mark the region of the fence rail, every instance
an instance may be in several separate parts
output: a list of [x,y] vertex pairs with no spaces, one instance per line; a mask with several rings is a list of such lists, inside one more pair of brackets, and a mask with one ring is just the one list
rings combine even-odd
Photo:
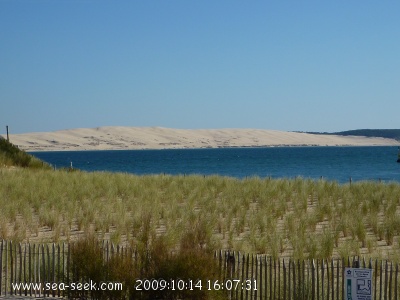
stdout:
[[[275,259],[262,255],[251,255],[238,252],[218,251],[213,258],[217,261],[219,268],[219,276],[218,281],[212,280],[212,289],[224,289],[228,299],[276,299],[293,300],[297,299],[328,300],[344,300],[344,269],[355,264],[356,258],[321,260],[299,260]],[[48,283],[63,283],[67,285],[73,280],[77,280],[72,271],[70,253],[71,245],[67,243],[54,244],[22,244],[2,240],[0,244],[0,296],[15,295],[37,297],[69,297],[69,290],[45,290],[43,284]],[[399,294],[398,265],[387,261],[381,261],[362,258],[359,262],[361,267],[373,269],[373,300],[398,299]],[[117,254],[131,255],[135,252],[131,249],[116,246],[104,241],[102,247],[105,260]],[[32,287],[28,289],[13,290],[13,283],[42,283],[42,290],[37,290]]]

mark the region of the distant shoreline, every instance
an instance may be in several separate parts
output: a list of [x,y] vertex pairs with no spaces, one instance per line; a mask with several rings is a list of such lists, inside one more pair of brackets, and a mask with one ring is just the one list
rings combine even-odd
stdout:
[[210,148],[212,147],[196,148],[156,148],[158,149],[152,148],[130,149],[86,149],[80,150],[82,149],[47,150],[23,150],[28,153],[37,152],[61,152],[82,151],[138,151],[149,150],[153,151],[174,150],[193,150],[216,149],[260,149],[283,148],[316,148],[321,147],[319,148],[332,147],[397,147],[397,145],[332,145],[334,146],[328,145],[279,145],[275,146],[236,146],[216,147]]
[[354,146],[399,146],[400,142],[393,139],[379,137],[345,136],[326,134],[317,134],[258,129],[174,129],[158,127],[100,127],[96,128],[83,128],[49,132],[45,132],[18,134],[10,134],[10,141],[21,149],[29,152],[44,151],[72,151],[95,150],[125,150],[180,149],[230,148],[260,148],[283,147]]

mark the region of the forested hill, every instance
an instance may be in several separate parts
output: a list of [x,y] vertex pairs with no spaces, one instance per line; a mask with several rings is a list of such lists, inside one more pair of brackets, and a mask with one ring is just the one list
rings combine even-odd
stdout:
[[394,139],[400,141],[400,129],[360,129],[356,130],[352,130],[337,132],[330,133],[324,132],[308,132],[306,133],[315,134],[326,134],[330,135],[357,136],[377,137],[388,138]]

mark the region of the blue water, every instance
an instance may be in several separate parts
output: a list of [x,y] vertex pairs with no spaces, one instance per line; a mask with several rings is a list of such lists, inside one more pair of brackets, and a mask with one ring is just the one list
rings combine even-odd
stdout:
[[348,182],[350,177],[353,181],[366,180],[400,181],[400,163],[397,163],[397,147],[281,147],[277,148],[234,148],[200,149],[160,150],[124,150],[102,151],[70,151],[48,152],[30,152],[35,156],[59,168],[64,167],[69,167],[71,161],[74,168],[89,171],[100,171],[123,172],[138,174],[193,174],[210,175],[214,174],[242,178],[249,176],[280,178],[292,178],[298,176],[315,179],[323,178],[343,183]]

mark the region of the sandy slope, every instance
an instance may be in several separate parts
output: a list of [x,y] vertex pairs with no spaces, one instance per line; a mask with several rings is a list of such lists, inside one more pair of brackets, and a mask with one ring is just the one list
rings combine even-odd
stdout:
[[59,150],[94,150],[117,149],[137,149],[194,148],[239,147],[298,146],[339,146],[352,145],[356,146],[379,145],[399,145],[399,142],[392,139],[359,137],[351,136],[315,135],[310,134],[270,130],[248,129],[226,129],[196,130],[174,129],[155,127],[100,127],[96,128],[88,128],[74,129],[51,132],[18,134],[10,135],[10,141],[26,151]]

